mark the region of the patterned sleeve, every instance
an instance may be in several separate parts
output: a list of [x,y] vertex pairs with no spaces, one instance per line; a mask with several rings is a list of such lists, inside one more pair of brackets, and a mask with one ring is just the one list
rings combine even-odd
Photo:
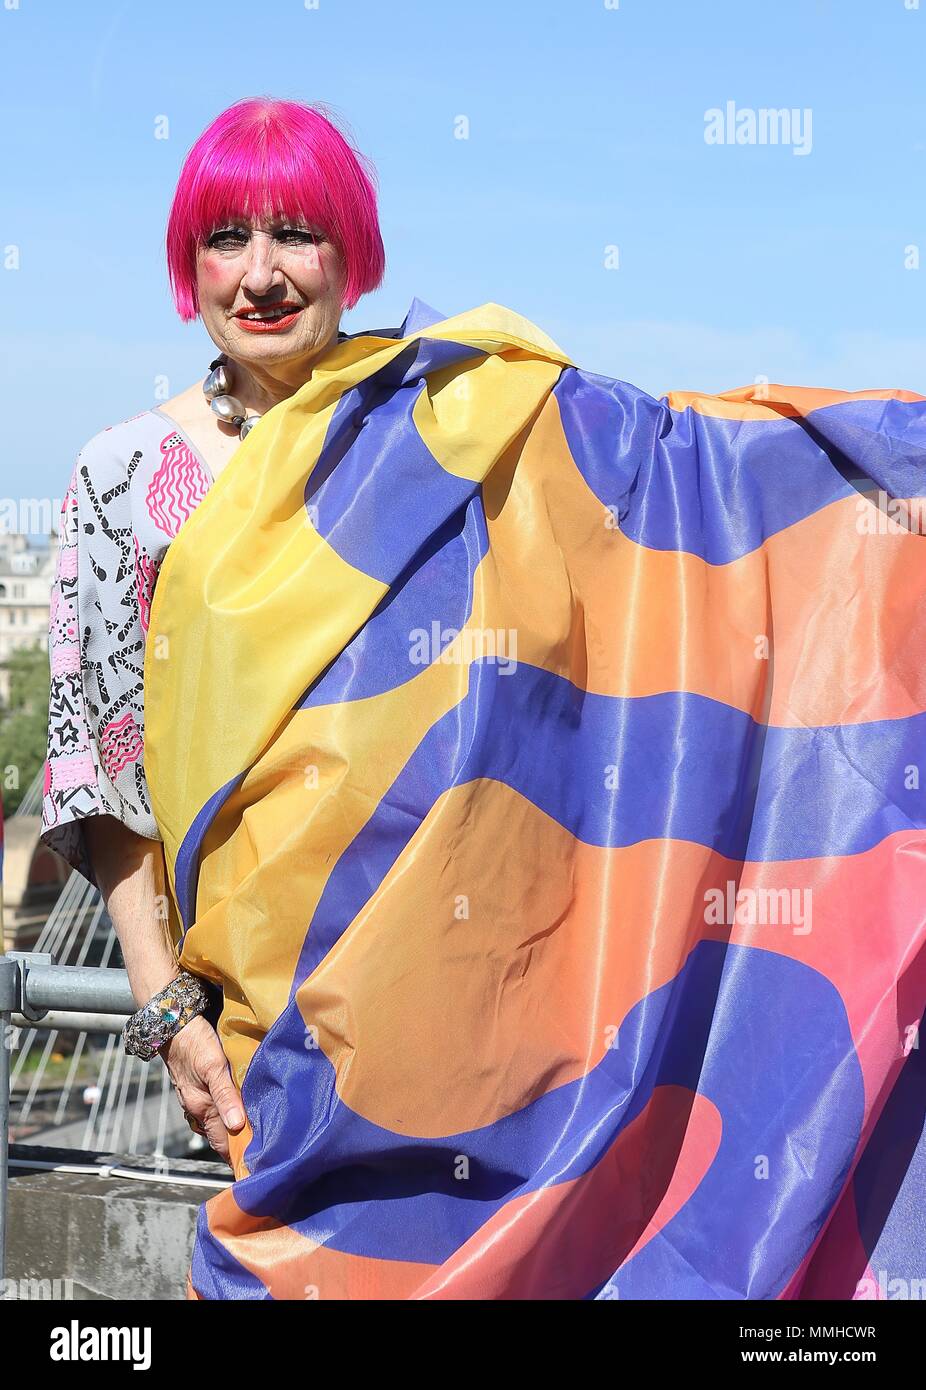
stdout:
[[96,444],[108,434],[105,430],[80,452],[62,505],[56,573],[52,587],[49,621],[50,692],[41,838],[91,883],[98,887],[82,826],[87,817],[110,814],[147,839],[160,839],[143,771],[143,666],[145,635],[141,619],[142,595],[136,577],[137,554],[130,507],[131,462],[127,467],[111,446]]

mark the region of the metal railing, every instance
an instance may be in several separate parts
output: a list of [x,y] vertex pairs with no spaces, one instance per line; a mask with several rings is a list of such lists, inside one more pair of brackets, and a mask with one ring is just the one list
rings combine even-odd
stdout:
[[127,1018],[137,1008],[125,969],[57,965],[49,953],[13,951],[0,956],[0,1280],[4,1279],[7,1219],[9,1155],[10,1068],[13,1029],[21,1027],[75,1031],[120,1033]]

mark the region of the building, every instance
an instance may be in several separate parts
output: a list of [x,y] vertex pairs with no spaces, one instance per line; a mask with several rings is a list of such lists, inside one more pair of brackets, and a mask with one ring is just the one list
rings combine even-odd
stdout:
[[58,551],[58,536],[53,532],[44,547],[36,546],[28,535],[18,533],[0,534],[0,700],[6,702],[9,697],[9,673],[5,665],[13,652],[26,647],[47,646],[51,589],[54,580]]

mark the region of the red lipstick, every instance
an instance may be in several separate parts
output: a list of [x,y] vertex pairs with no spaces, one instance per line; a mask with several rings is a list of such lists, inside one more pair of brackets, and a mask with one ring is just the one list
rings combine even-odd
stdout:
[[[286,329],[295,323],[304,306],[298,305],[291,301],[281,301],[275,304],[264,307],[248,306],[236,312],[233,316],[240,327],[249,332],[278,332]],[[270,316],[258,318],[247,318],[246,315],[255,313]],[[280,312],[287,310],[291,312]]]

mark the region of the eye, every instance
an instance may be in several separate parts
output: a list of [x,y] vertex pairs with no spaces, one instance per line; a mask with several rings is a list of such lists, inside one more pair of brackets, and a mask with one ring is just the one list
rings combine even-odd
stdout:
[[276,235],[280,240],[294,244],[313,244],[323,239],[323,235],[314,229],[303,227],[286,226],[279,229]]
[[249,233],[243,229],[234,227],[227,227],[215,230],[207,239],[207,246],[214,249],[239,249],[248,243]]

